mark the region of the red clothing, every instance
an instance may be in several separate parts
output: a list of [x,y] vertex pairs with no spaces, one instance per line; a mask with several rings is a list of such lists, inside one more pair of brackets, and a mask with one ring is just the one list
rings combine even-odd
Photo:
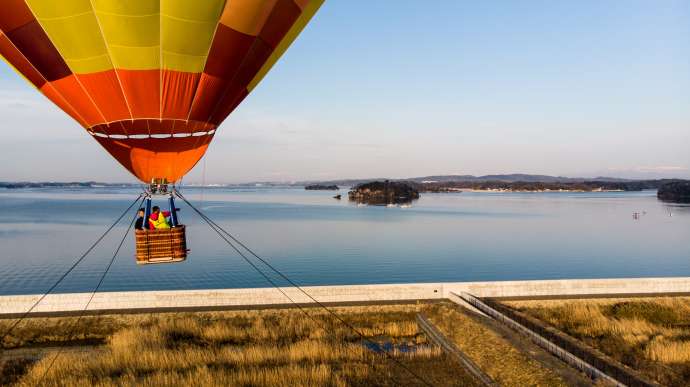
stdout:
[[[153,213],[152,213],[149,218],[148,225],[148,229],[152,230],[155,229],[154,223],[157,219],[156,218],[157,214]],[[168,211],[160,211],[160,215],[161,213],[165,218],[169,218],[171,213]]]

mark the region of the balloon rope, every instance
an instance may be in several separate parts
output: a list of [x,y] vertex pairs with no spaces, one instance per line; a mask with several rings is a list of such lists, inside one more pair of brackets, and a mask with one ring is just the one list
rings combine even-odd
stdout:
[[[253,262],[234,245],[232,241],[236,243],[246,251],[305,295],[334,318],[356,334],[365,342],[370,342],[363,333],[345,320],[335,312],[309,294],[309,293],[265,260],[227,231],[220,226],[194,206],[178,191],[174,191],[176,195],[180,198],[196,212],[221,238],[274,287],[282,293],[286,298],[309,318],[316,322],[315,318],[308,313],[303,307],[286,294],[284,290],[280,287]],[[397,359],[390,354],[385,348],[381,348],[386,357],[425,385],[429,386],[433,385],[410,369]]]
[[83,253],[79,259],[75,261],[72,265],[48,290],[25,312],[13,323],[0,339],[0,349],[4,349],[4,342],[7,337],[16,327],[24,319],[35,309],[37,305],[41,303],[45,298],[49,294],[80,264],[86,257],[105,237],[121,220],[144,195],[142,192],[129,206],[105,232]]
[[[85,314],[93,299],[103,283],[105,278],[112,266],[117,256],[138,216],[138,211],[133,217],[111,259],[101,276],[97,285],[91,293],[88,301],[80,313],[76,321],[73,323],[67,336],[67,342],[69,342],[73,336],[79,323]],[[45,377],[52,368],[56,360],[62,354],[64,347],[60,347],[43,374],[39,380],[39,386]],[[141,201],[143,204],[143,197]]]

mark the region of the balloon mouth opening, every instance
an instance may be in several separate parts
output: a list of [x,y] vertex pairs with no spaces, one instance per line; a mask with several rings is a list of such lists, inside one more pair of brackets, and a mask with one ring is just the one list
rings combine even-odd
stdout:
[[216,128],[208,131],[187,132],[169,133],[165,133],[137,134],[111,134],[100,132],[92,131],[90,130],[88,131],[92,136],[97,137],[115,139],[159,139],[176,138],[199,137],[216,134]]

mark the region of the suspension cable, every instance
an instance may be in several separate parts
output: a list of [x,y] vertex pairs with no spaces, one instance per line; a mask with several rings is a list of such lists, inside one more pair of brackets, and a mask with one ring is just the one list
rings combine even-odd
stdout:
[[[106,268],[103,272],[97,284],[84,307],[81,311],[76,321],[73,323],[67,336],[67,341],[69,342],[73,336],[77,328],[79,323],[86,313],[91,303],[104,281],[126,239],[126,238],[135,222],[138,214],[136,212],[127,228]],[[58,351],[52,359],[49,365],[39,380],[39,386],[41,383],[53,366],[58,357],[63,353],[64,346],[58,349]],[[142,204],[144,199],[143,199],[140,194],[141,202]]]
[[178,196],[190,205],[190,206],[219,236],[222,239],[250,265],[265,279],[280,292],[293,304],[297,307],[308,317],[321,326],[312,316],[308,314],[304,308],[300,305],[291,297],[272,279],[253,262],[224,235],[221,231],[222,229],[198,209],[190,204],[178,193]]
[[104,233],[77,259],[66,272],[64,272],[61,276],[37,301],[13,323],[2,336],[0,339],[0,350],[4,348],[4,341],[8,336],[16,327],[23,320],[45,299],[47,295],[51,293],[91,252],[122,219],[130,210],[144,195],[143,193],[137,197],[117,219],[114,223],[110,225]]
[[[203,213],[188,201],[182,194],[175,190],[174,193],[195,211],[202,219],[208,223],[211,228],[237,252],[247,262],[285,296],[306,315],[313,320],[313,317],[308,314],[301,306],[290,297],[272,280],[250,260],[231,242],[224,236],[228,237],[274,272],[284,279],[342,324],[358,335],[364,342],[370,342],[363,333],[332,310],[312,296],[300,286],[285,275],[223,228]],[[416,379],[428,386],[434,386],[429,382],[420,376],[390,354],[385,348],[381,348],[386,357],[411,375]]]

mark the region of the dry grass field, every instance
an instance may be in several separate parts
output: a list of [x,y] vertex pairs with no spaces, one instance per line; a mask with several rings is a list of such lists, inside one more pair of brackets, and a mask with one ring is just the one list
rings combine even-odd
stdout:
[[[70,338],[69,332],[76,318],[44,318],[28,319],[3,343],[5,350],[0,384],[60,386],[112,386],[131,385],[154,386],[206,386],[211,385],[270,386],[420,385],[413,377],[382,354],[368,348],[357,335],[328,316],[324,311],[312,308],[307,310],[315,322],[296,310],[275,310],[92,316],[83,318]],[[364,333],[371,342],[392,346],[392,356],[434,385],[474,385],[474,381],[451,359],[445,356],[438,348],[429,345],[415,323],[415,315],[424,305],[399,305],[393,306],[340,307],[335,309],[344,319]],[[64,350],[51,366],[57,350],[45,351],[39,360],[8,355],[30,348],[44,348],[61,344],[73,349],[82,347],[82,351]],[[2,320],[0,329],[5,329],[11,321]]]
[[539,319],[578,339],[666,386],[690,386],[690,297],[660,297],[656,298],[555,300],[523,301],[510,301],[505,304]]
[[495,381],[502,385],[509,386],[564,386],[568,385],[556,372],[537,361],[529,354],[519,349],[508,340],[478,320],[469,316],[453,304],[444,303],[427,306],[423,312],[438,329],[451,340],[488,375]]

